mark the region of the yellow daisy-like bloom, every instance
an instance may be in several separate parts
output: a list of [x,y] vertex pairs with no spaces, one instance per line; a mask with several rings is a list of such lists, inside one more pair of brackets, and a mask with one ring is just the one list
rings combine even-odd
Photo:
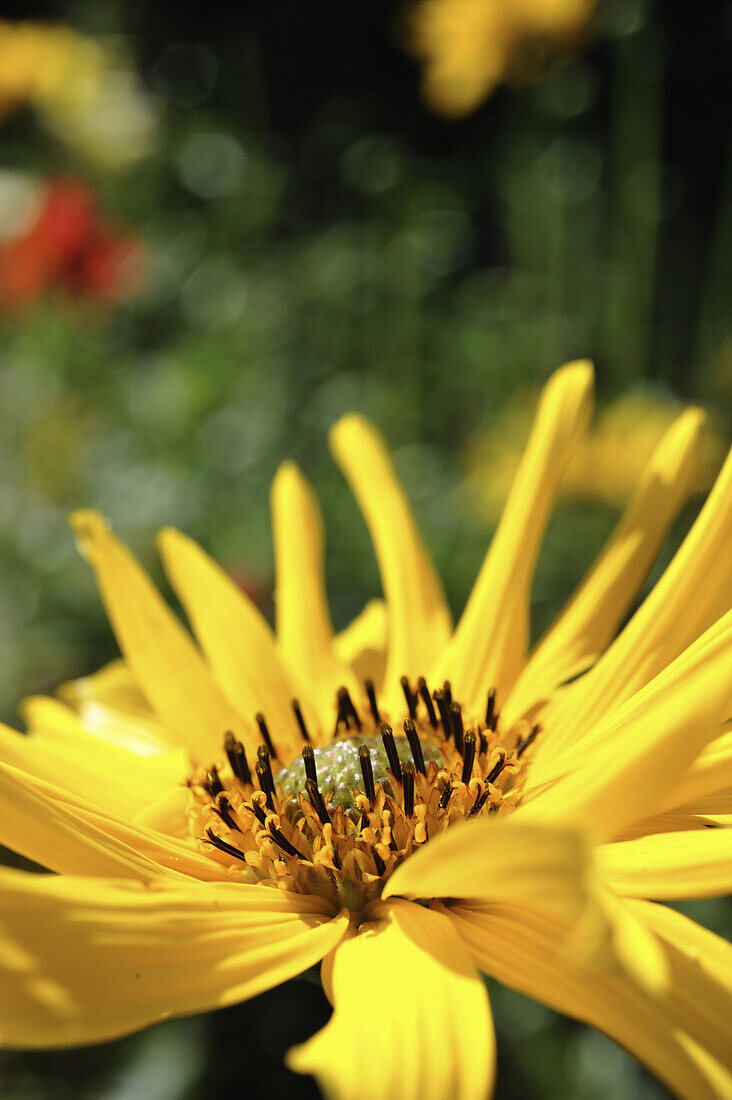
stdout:
[[[675,404],[647,393],[638,392],[622,395],[601,410],[591,431],[582,438],[574,450],[563,480],[562,499],[599,501],[613,508],[621,508],[635,488],[639,472],[648,462],[662,437],[670,428],[679,412]],[[486,520],[493,523],[499,518],[520,462],[524,444],[529,435],[538,395],[532,390],[522,390],[513,397],[492,429],[479,435],[466,446],[464,453],[466,472],[464,485],[472,505],[477,504]],[[697,472],[691,489],[694,494],[704,493],[711,487],[724,455],[724,443],[719,433],[707,427],[697,463]]]
[[724,725],[731,712],[732,458],[728,461],[696,522],[661,580],[615,639],[615,634],[692,483],[702,422],[697,410],[684,411],[655,450],[608,545],[556,622],[531,653],[527,649],[530,579],[554,498],[591,409],[592,370],[574,362],[550,380],[498,531],[459,623],[453,630],[440,583],[379,434],[359,416],[347,416],[332,429],[332,448],[369,523],[385,596],[335,637],[325,599],[322,523],[314,493],[291,462],[280,468],[272,492],[278,597],[276,635],[238,587],[186,535],[165,529],[159,542],[166,573],[189,618],[197,646],[137,563],[95,512],[73,517],[79,544],[94,570],[124,660],[62,690],[64,702],[38,697],[23,705],[30,736],[0,730],[1,842],[59,874],[44,876],[6,870],[0,874],[0,1041],[23,1048],[105,1040],[165,1018],[234,1003],[298,974],[317,963],[334,1010],[327,1027],[288,1055],[292,1069],[315,1075],[328,1097],[483,1100],[491,1090],[495,1059],[493,1028],[483,972],[611,1035],[684,1098],[731,1095],[732,948],[668,907],[646,900],[724,894],[732,882],[732,832],[729,823],[732,740]]
[[593,0],[420,0],[411,14],[408,47],[413,54],[424,62],[423,90],[425,98],[434,110],[449,117],[460,117],[475,109],[501,81],[534,72],[548,53],[560,53],[575,41],[588,19],[594,6]]

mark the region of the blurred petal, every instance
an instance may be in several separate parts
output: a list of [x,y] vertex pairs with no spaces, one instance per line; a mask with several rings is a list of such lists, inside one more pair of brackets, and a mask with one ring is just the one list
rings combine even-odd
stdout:
[[710,1077],[687,1051],[682,1033],[657,997],[648,995],[621,969],[603,968],[569,955],[566,949],[567,925],[558,918],[514,906],[457,903],[449,909],[450,916],[479,968],[505,984],[561,1013],[587,1023],[608,1035],[642,1062],[668,1085],[674,1093],[688,1100],[721,1100]]
[[71,520],[81,551],[94,568],[101,595],[118,642],[131,671],[160,718],[179,738],[197,762],[207,762],[220,755],[224,736],[229,729],[246,742],[252,740],[241,720],[217,687],[210,672],[186,631],[167,606],[132,554],[111,532],[98,514],[92,511],[75,512]]
[[546,723],[561,731],[562,744],[572,745],[597,715],[620,705],[661,671],[729,609],[732,589],[732,555],[728,552],[732,533],[732,451],[702,510],[687,537],[655,587],[625,628],[591,671],[571,685],[546,712]]
[[278,653],[271,629],[259,611],[229,576],[192,540],[176,530],[167,527],[158,535],[158,546],[166,573],[188,616],[196,636],[208,659],[216,681],[223,691],[229,703],[242,718],[253,724],[255,716],[260,711],[265,714],[278,750],[283,741],[291,753],[301,742],[290,703],[297,693]]
[[[670,525],[687,498],[696,472],[703,415],[699,409],[688,409],[668,429],[640,477],[635,492],[613,534],[594,565],[553,625],[533,652],[503,711],[505,723],[509,726],[534,704],[547,698],[556,687],[596,660],[610,642],[660,549]],[[562,736],[560,730],[544,741],[550,752]]]
[[73,1046],[117,1037],[171,1016],[200,1012],[245,1000],[306,970],[336,945],[347,927],[347,915],[332,918],[322,902],[256,886],[217,884],[183,886],[163,884],[141,887],[137,884],[0,871],[0,1043],[15,1047]]
[[451,619],[440,580],[423,541],[383,440],[375,428],[360,416],[353,414],[339,420],[330,431],[331,450],[348,481],[367,522],[377,556],[388,613],[389,635],[385,680],[388,700],[386,709],[401,709],[402,704],[398,680],[403,674],[413,678],[424,674],[445,645],[451,628]]
[[471,707],[483,703],[486,690],[496,685],[502,704],[510,687],[505,670],[515,675],[524,659],[528,635],[529,600],[534,567],[548,519],[573,448],[589,418],[593,380],[592,366],[585,360],[567,365],[553,375],[544,389],[532,432],[497,530],[462,617],[449,644],[429,678],[437,683],[449,678],[457,695]]
[[646,898],[691,898],[721,896],[732,893],[732,830],[702,828],[654,834],[598,847],[597,854],[600,869],[607,882],[619,893],[630,896]]
[[382,689],[384,677],[387,643],[387,616],[385,602],[380,599],[373,599],[368,602],[360,614],[342,631],[334,639],[334,650],[340,661],[350,667],[355,677],[361,682],[372,678],[378,692]]
[[324,556],[324,532],[322,514],[314,492],[295,464],[288,461],[280,467],[272,485],[271,500],[274,535],[276,586],[275,597],[277,641],[288,664],[305,683],[316,704],[322,725],[329,732],[335,718],[335,699],[338,688],[343,684],[352,690],[357,686],[349,668],[334,652],[334,636],[325,587]]
[[606,719],[595,724],[577,749],[555,764],[560,780],[528,802],[531,784],[543,785],[552,774],[537,760],[526,789],[527,803],[521,811],[543,821],[572,822],[588,827],[597,837],[608,840],[618,836],[627,825],[653,811],[667,791],[674,785],[732,709],[732,683],[729,672],[732,655],[732,615],[731,611],[649,684]]
[[708,743],[700,754],[660,804],[660,809],[669,809],[706,796],[732,786],[732,732],[727,732]]
[[[489,1095],[495,1070],[495,1040],[486,989],[447,917],[404,901],[381,907],[385,920],[340,943],[334,956],[331,979],[335,1008],[330,1022],[308,1042],[288,1052],[287,1064],[296,1072],[314,1074],[329,1100],[360,1100],[364,1097],[397,1097],[401,1100],[484,1100]],[[368,995],[376,989],[376,1002],[371,1004]]]

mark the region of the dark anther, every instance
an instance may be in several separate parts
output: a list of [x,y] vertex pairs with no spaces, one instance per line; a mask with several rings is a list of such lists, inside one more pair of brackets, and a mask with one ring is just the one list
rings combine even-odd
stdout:
[[490,805],[488,810],[489,814],[493,814],[497,813],[501,805],[497,802]]
[[486,778],[486,782],[490,783],[494,782],[504,768],[506,763],[507,758],[505,752],[499,757],[499,758],[494,766]]
[[414,810],[415,776],[415,768],[411,761],[406,761],[402,767],[403,797],[404,814],[408,818],[412,817]]
[[212,765],[207,771],[204,783],[203,785],[213,800],[217,795],[223,792],[224,788],[219,776],[216,766]]
[[276,758],[277,756],[267,724],[263,714],[260,711],[255,717],[262,738],[271,756]]
[[347,687],[343,686],[338,689],[337,697],[339,702],[340,712],[348,727],[350,724],[350,719],[354,721],[357,730],[360,731],[362,727],[362,723],[351,697]]
[[412,719],[405,719],[403,726],[404,731],[410,746],[415,767],[422,775],[426,775],[426,771],[424,761],[421,744],[416,725]]
[[266,826],[266,815],[264,810],[258,802],[252,802],[250,807],[258,821],[262,826]]
[[292,699],[292,706],[301,735],[304,741],[308,743],[310,742],[310,736],[302,712],[298,699]]
[[228,760],[233,773],[240,781],[247,785],[251,785],[252,781],[251,774],[244,747],[241,742],[237,740],[231,732],[227,732],[225,739],[225,749]]
[[437,809],[444,810],[446,809],[452,795],[454,788],[451,783],[447,782],[442,790],[442,794],[438,803]]
[[448,708],[453,701],[451,685],[450,680],[445,680],[443,686],[443,690],[446,700]]
[[216,800],[214,808],[226,825],[231,829],[237,831],[242,831],[233,816],[231,805],[226,795],[221,793]]
[[467,816],[470,817],[476,816],[482,809],[489,795],[489,790],[487,786],[484,790],[477,795],[474,803]]
[[463,733],[464,729],[462,715],[462,709],[460,703],[452,702],[449,706],[450,721],[456,748],[462,755],[463,749]]
[[378,707],[374,683],[372,679],[366,679],[364,684],[368,699],[372,716],[377,728],[381,721],[380,713]]
[[463,763],[461,779],[463,784],[467,784],[471,778],[476,749],[476,738],[473,730],[469,728],[464,735],[463,750]]
[[488,729],[494,732],[496,728],[497,720],[498,716],[496,712],[496,693],[494,688],[488,692],[487,698],[485,722]]
[[269,828],[269,833],[273,841],[284,851],[289,855],[302,859],[304,858],[301,854],[282,833],[281,831],[272,825]]
[[452,734],[452,729],[450,719],[450,715],[447,702],[443,691],[439,690],[434,691],[433,698],[437,706],[442,724],[444,736],[446,740],[450,738]]
[[370,752],[369,748],[365,745],[361,745],[359,749],[359,760],[364,783],[364,788],[366,796],[373,807],[376,795]]
[[234,846],[229,844],[214,834],[210,826],[206,831],[207,838],[212,845],[221,851],[229,855],[237,858],[245,862],[245,857],[244,853]]
[[386,722],[382,722],[379,729],[387,756],[390,769],[395,778],[400,782],[402,775],[402,770],[395,742],[392,728]]
[[536,724],[532,728],[528,735],[520,741],[516,747],[517,757],[521,757],[528,747],[533,743],[541,729],[540,724]]
[[400,683],[402,688],[409,713],[409,715],[412,719],[416,719],[416,712],[417,697],[412,691],[408,678],[405,676],[401,676]]
[[306,745],[302,751],[302,757],[305,769],[306,777],[312,781],[317,785],[317,774],[314,751],[310,745]]
[[266,802],[269,809],[274,811],[274,793],[275,795],[274,781],[270,762],[268,756],[260,755],[255,769],[260,788],[264,793],[266,797]]
[[386,869],[386,865],[376,849],[372,847],[372,854],[377,873],[379,876],[383,875]]
[[418,691],[425,705],[430,723],[433,729],[437,729],[438,721],[437,716],[432,699],[430,695],[429,690],[424,677],[420,677],[418,681]]
[[305,787],[310,801],[320,820],[322,825],[331,824],[331,818],[324,800],[318,788],[316,783],[309,779],[305,783]]
[[479,755],[485,755],[488,750],[488,739],[481,731],[479,734]]

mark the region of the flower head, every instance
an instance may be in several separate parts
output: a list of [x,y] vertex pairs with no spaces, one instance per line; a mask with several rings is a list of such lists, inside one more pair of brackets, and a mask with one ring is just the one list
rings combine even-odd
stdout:
[[454,630],[438,577],[378,433],[360,417],[346,416],[332,430],[332,448],[367,519],[380,567],[385,603],[372,604],[342,635],[334,635],[325,596],[322,521],[314,493],[293,463],[280,468],[272,493],[276,568],[276,636],[238,586],[189,538],[169,528],[159,536],[162,562],[198,642],[196,646],[140,566],[97,513],[78,512],[72,520],[81,549],[92,565],[124,659],[60,692],[65,702],[38,698],[24,704],[30,737],[0,730],[1,841],[59,874],[55,878],[3,872],[0,916],[5,1011],[0,1008],[0,1039],[19,1046],[99,1041],[163,1018],[243,1000],[322,961],[322,980],[335,1009],[327,1027],[288,1057],[293,1069],[316,1074],[328,1097],[480,1098],[490,1091],[495,1061],[493,1029],[482,971],[610,1034],[685,1097],[727,1095],[732,962],[728,945],[671,910],[644,899],[721,893],[730,887],[730,834],[722,827],[732,752],[723,724],[732,707],[729,533],[732,525],[732,459],[728,461],[700,516],[663,577],[616,638],[617,629],[689,488],[697,456],[701,418],[695,409],[683,413],[641,474],[636,493],[600,558],[547,635],[529,652],[527,630],[531,575],[553,501],[590,413],[592,368],[575,362],[549,381],[507,507],[465,610]]
[[593,0],[474,0],[419,0],[411,14],[409,44],[410,51],[424,62],[423,90],[426,100],[435,111],[449,117],[460,117],[474,110],[504,80],[533,74],[546,54],[565,52],[577,39],[592,12]]

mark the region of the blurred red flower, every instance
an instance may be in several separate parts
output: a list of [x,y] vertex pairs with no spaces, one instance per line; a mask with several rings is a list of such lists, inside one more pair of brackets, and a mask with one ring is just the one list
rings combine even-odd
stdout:
[[89,185],[76,179],[58,178],[49,180],[24,232],[0,245],[0,300],[8,307],[23,306],[50,292],[61,292],[73,298],[102,301],[112,303],[129,296],[139,284],[142,270],[142,244],[132,235],[118,235],[98,212],[95,192]]

